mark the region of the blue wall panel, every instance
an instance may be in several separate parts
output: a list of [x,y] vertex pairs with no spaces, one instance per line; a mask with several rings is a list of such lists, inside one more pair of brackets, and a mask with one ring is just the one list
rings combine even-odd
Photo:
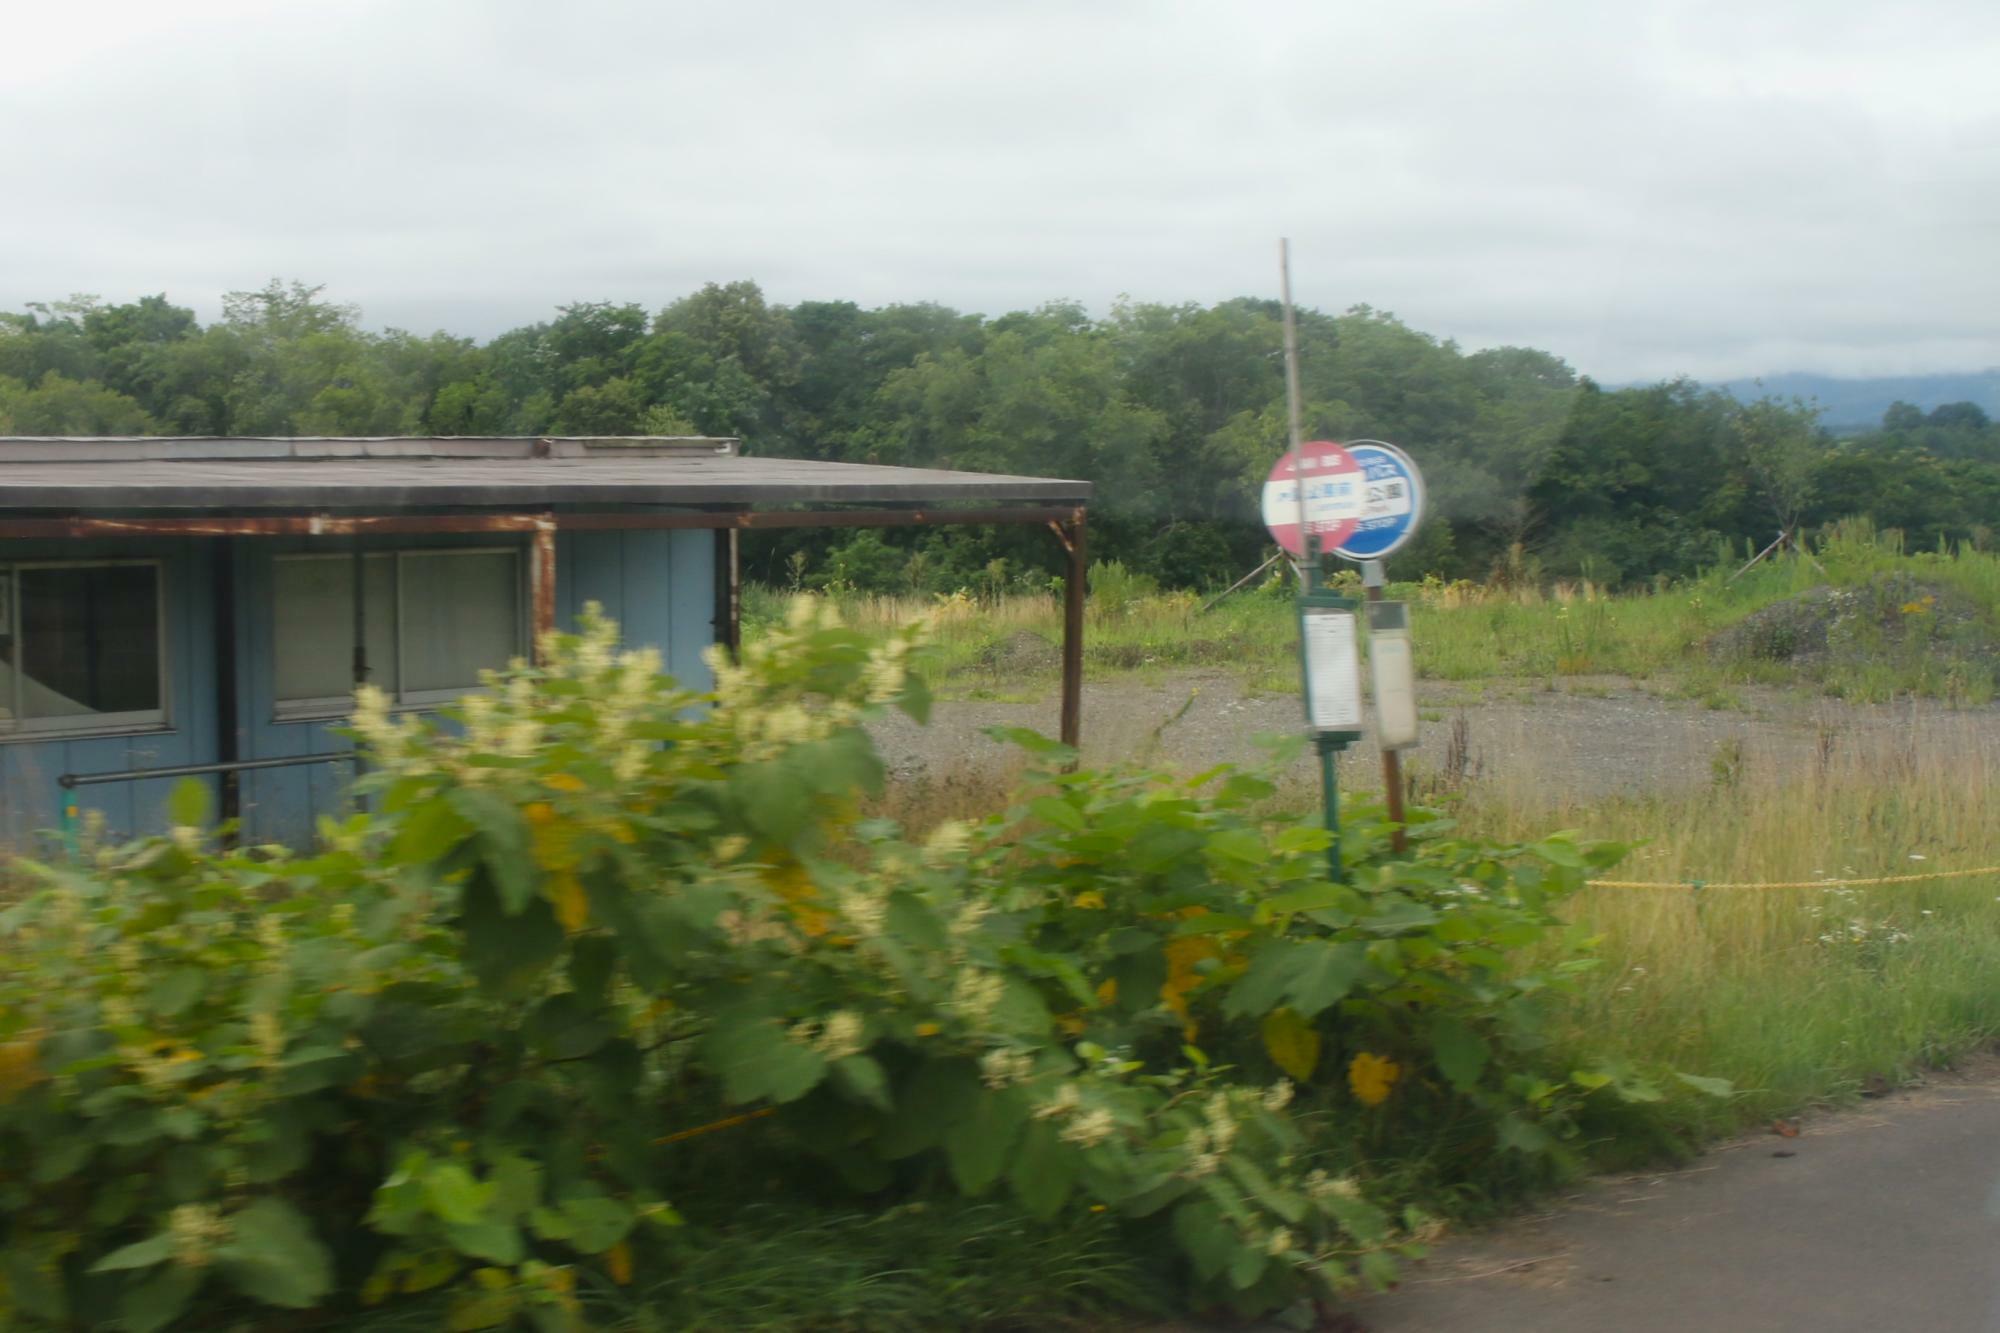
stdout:
[[568,544],[558,546],[558,605],[562,629],[573,629],[585,603],[595,601],[619,626],[626,646],[657,646],[666,660],[667,670],[689,688],[706,691],[713,682],[700,654],[714,639],[714,538],[708,531],[626,531],[565,534]]
[[[123,559],[157,558],[162,561],[165,637],[167,729],[124,735],[39,741],[0,740],[0,845],[29,849],[59,822],[57,777],[66,773],[90,774],[214,761],[215,753],[213,643],[213,542],[191,541],[0,543],[0,561]],[[99,812],[109,837],[122,838],[164,826],[163,806],[175,783],[167,779],[79,788],[78,810]]]
[[[5,544],[0,560],[160,557],[165,563],[169,731],[42,742],[0,741],[0,846],[28,847],[58,820],[55,778],[65,772],[91,773],[212,762],[218,757],[216,708],[214,558],[233,560],[236,594],[237,753],[244,759],[348,753],[348,741],[332,732],[339,722],[275,720],[272,559],[281,552],[329,548],[304,540],[238,539],[226,557],[215,542]],[[560,627],[571,630],[585,603],[596,600],[621,625],[626,644],[659,647],[671,672],[690,688],[704,690],[713,684],[700,653],[713,639],[714,538],[708,531],[632,531],[559,534],[557,608]],[[244,773],[239,781],[245,840],[300,843],[310,838],[318,817],[345,813],[351,764],[337,763]],[[102,812],[112,833],[122,836],[164,828],[164,805],[176,782],[162,779],[81,789],[80,806]],[[498,545],[493,538],[404,539],[368,544],[379,548],[430,545]]]

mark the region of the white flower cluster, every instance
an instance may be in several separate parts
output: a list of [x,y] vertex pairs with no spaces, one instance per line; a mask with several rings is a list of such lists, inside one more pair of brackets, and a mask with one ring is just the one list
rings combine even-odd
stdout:
[[210,1264],[217,1249],[233,1238],[233,1227],[213,1206],[201,1204],[185,1204],[175,1208],[169,1216],[168,1232],[172,1239],[174,1261],[183,1267],[202,1268]]
[[858,1054],[866,1049],[865,1022],[861,1015],[850,1010],[837,1010],[823,1020],[805,1019],[792,1025],[787,1031],[787,1038],[795,1044],[811,1048],[830,1063]]
[[981,1076],[986,1088],[997,1090],[1028,1081],[1033,1075],[1034,1058],[1025,1052],[996,1049],[986,1053],[980,1060]]
[[887,890],[867,891],[842,890],[838,895],[837,900],[842,915],[860,936],[867,938],[878,936],[884,928],[888,903]]
[[860,1053],[865,1047],[864,1033],[865,1025],[860,1015],[850,1010],[838,1010],[829,1016],[815,1044],[815,1049],[828,1061],[836,1061]]
[[947,1007],[977,1026],[990,1018],[1004,994],[1004,980],[999,974],[968,967],[959,973]]
[[1296,1090],[1290,1080],[1281,1078],[1262,1094],[1261,1103],[1266,1111],[1274,1113],[1281,1111],[1291,1103]]
[[287,1037],[276,1015],[261,1009],[250,1016],[250,1029],[252,1040],[258,1049],[260,1065],[268,1070],[275,1070],[282,1060],[287,1043]]
[[763,914],[752,916],[735,909],[727,909],[717,915],[716,924],[725,934],[733,946],[743,947],[769,942],[794,943],[791,933],[784,924],[773,917]]
[[933,866],[947,865],[965,853],[971,842],[971,827],[963,821],[949,820],[938,825],[929,836],[923,849],[923,858],[926,863]]
[[1116,1121],[1109,1109],[1099,1106],[1086,1108],[1077,1085],[1066,1081],[1057,1090],[1054,1096],[1035,1107],[1032,1113],[1033,1119],[1062,1121],[1058,1136],[1063,1141],[1083,1147],[1093,1147],[1109,1139],[1116,1131]]
[[951,936],[962,939],[976,934],[985,920],[992,912],[991,904],[983,899],[971,899],[966,902],[955,915],[947,928]]
[[1316,1169],[1307,1174],[1304,1184],[1308,1196],[1316,1200],[1323,1200],[1331,1198],[1356,1199],[1361,1197],[1360,1185],[1349,1176],[1331,1177],[1324,1170]]
[[1197,1125],[1189,1129],[1183,1143],[1188,1159],[1184,1174],[1191,1179],[1199,1179],[1212,1174],[1220,1168],[1223,1158],[1222,1153],[1215,1151],[1207,1129],[1203,1126]]
[[746,762],[768,759],[790,746],[822,739],[860,719],[865,708],[895,700],[907,685],[907,659],[921,640],[922,626],[907,627],[872,650],[863,668],[860,700],[785,698],[770,682],[770,666],[794,656],[801,643],[822,632],[842,626],[838,607],[824,598],[801,595],[792,601],[784,625],[769,631],[743,649],[740,665],[718,646],[705,651],[704,658],[714,677],[718,716],[734,731]]
[[1208,1126],[1208,1134],[1217,1152],[1225,1154],[1232,1148],[1240,1129],[1232,1114],[1228,1094],[1216,1092],[1207,1099],[1204,1110]]
[[1112,1137],[1116,1129],[1115,1119],[1109,1110],[1101,1107],[1095,1107],[1076,1114],[1058,1131],[1058,1136],[1062,1141],[1086,1148],[1097,1146]]

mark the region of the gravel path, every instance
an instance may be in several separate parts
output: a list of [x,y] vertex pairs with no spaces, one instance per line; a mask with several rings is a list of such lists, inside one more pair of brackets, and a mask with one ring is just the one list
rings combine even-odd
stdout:
[[[1761,770],[1807,763],[1823,747],[1875,754],[1886,744],[1906,743],[2000,762],[2000,706],[1954,709],[1924,701],[1862,706],[1781,689],[1745,688],[1732,694],[1738,706],[1721,708],[1663,696],[1661,683],[1581,677],[1548,687],[1542,680],[1422,684],[1423,739],[1411,761],[1421,775],[1460,769],[1470,780],[1504,784],[1553,802],[1659,790],[1709,781],[1717,763],[1749,763]],[[1150,682],[1133,677],[1087,684],[1083,706],[1084,754],[1090,764],[1136,758],[1193,771],[1221,761],[1248,762],[1259,756],[1253,736],[1298,730],[1301,708],[1296,696],[1250,694],[1232,673],[1185,672]],[[1023,726],[1054,735],[1058,708],[1053,695],[1029,704],[954,699],[940,703],[928,728],[898,716],[876,727],[878,744],[898,777],[946,780],[1019,768],[1018,754],[982,734],[990,725]],[[1372,742],[1365,739],[1341,758],[1343,785],[1380,788],[1380,767]],[[1309,758],[1300,764],[1301,777],[1311,777]]]

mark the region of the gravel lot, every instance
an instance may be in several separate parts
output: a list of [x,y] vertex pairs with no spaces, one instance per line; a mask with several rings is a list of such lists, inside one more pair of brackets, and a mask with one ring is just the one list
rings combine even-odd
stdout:
[[[1556,681],[1493,681],[1474,686],[1426,681],[1419,690],[1424,719],[1422,744],[1411,760],[1419,772],[1437,773],[1453,763],[1454,732],[1469,778],[1543,796],[1551,803],[1654,791],[1710,781],[1716,762],[1744,762],[1761,771],[1808,762],[1823,747],[1877,754],[1886,745],[1910,745],[2000,763],[2000,706],[1954,709],[1921,700],[1882,705],[1853,704],[1782,689],[1744,688],[1730,696],[1737,706],[1719,708],[1663,695],[1667,684],[1606,677]],[[1252,737],[1300,727],[1297,696],[1252,694],[1229,672],[1185,672],[1149,681],[1133,677],[1087,684],[1083,706],[1084,754],[1090,764],[1136,758],[1193,771],[1218,762],[1249,762],[1259,755]],[[941,781],[995,775],[1020,767],[1017,753],[982,734],[990,725],[1025,726],[1053,736],[1058,726],[1054,692],[1030,704],[948,699],[938,705],[928,728],[898,716],[876,727],[878,743],[897,776]],[[1380,767],[1373,744],[1366,739],[1341,757],[1343,785],[1380,788]],[[1311,776],[1309,758],[1300,764],[1301,777]]]

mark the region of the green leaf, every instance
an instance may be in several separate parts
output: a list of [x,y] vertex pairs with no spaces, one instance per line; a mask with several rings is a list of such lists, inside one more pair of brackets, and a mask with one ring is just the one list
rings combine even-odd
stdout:
[[1528,1154],[1540,1154],[1550,1152],[1556,1145],[1555,1140],[1540,1126],[1524,1119],[1517,1115],[1510,1114],[1502,1117],[1497,1126],[1497,1138],[1501,1147]]
[[1028,1120],[1024,1098],[1017,1088],[990,1091],[978,1100],[969,1116],[948,1128],[943,1139],[950,1169],[963,1194],[978,1197],[999,1177],[1014,1143]]
[[1028,1122],[1021,1147],[1008,1173],[1009,1183],[1017,1199],[1031,1216],[1046,1221],[1056,1216],[1070,1195],[1077,1167],[1076,1152],[1061,1143],[1056,1127],[1047,1120]]
[[147,1007],[154,1013],[166,1016],[175,1016],[189,1008],[201,997],[207,981],[207,973],[200,967],[182,967],[166,972],[150,988],[147,995]]
[[1290,1004],[1307,1020],[1346,995],[1367,968],[1367,947],[1358,940],[1331,941],[1277,939],[1269,942],[1254,955],[1244,976],[1235,983],[1224,1002],[1224,1011],[1237,1018],[1266,1013],[1283,1001]]
[[174,1238],[170,1233],[163,1232],[145,1240],[130,1244],[112,1252],[92,1265],[89,1271],[94,1273],[151,1267],[172,1257],[176,1248]]
[[176,1320],[188,1307],[207,1275],[207,1269],[176,1264],[127,1288],[120,1296],[119,1307],[124,1333],[156,1333]]
[[1207,840],[1206,848],[1210,857],[1236,862],[1243,865],[1262,866],[1269,861],[1269,851],[1262,838],[1248,829],[1230,828],[1216,833]]
[[431,799],[415,805],[401,821],[388,854],[388,861],[397,864],[428,865],[441,861],[473,834],[473,827],[447,802]]
[[1332,833],[1321,825],[1297,825],[1282,831],[1273,839],[1272,846],[1276,851],[1293,854],[1324,851],[1332,842]]
[[1287,988],[1287,997],[1304,1018],[1309,1019],[1345,996],[1367,968],[1367,947],[1359,941],[1343,941],[1331,944],[1317,943],[1308,945],[1305,960],[1292,984]]
[[1234,1179],[1262,1204],[1288,1223],[1295,1224],[1302,1222],[1310,1207],[1303,1195],[1277,1187],[1250,1157],[1237,1152],[1227,1158],[1227,1170]]
[[993,726],[984,729],[986,735],[1004,744],[1012,744],[1054,765],[1066,763],[1077,756],[1072,748],[1028,728]]
[[826,1062],[814,1049],[790,1039],[774,1019],[750,1019],[716,1027],[702,1038],[699,1049],[706,1062],[723,1079],[725,1100],[738,1104],[766,1098],[778,1104],[795,1100],[817,1085],[826,1072]]
[[920,1066],[894,1096],[894,1108],[875,1137],[876,1151],[887,1160],[898,1160],[940,1145],[948,1128],[972,1114],[985,1093],[978,1073],[968,1060],[932,1060]]
[[1284,939],[1272,939],[1253,954],[1245,972],[1231,987],[1223,1003],[1223,1011],[1231,1017],[1249,1017],[1268,1012],[1278,1006],[1301,963],[1304,944]]
[[63,1271],[54,1256],[44,1257],[17,1244],[11,1244],[0,1252],[0,1282],[16,1310],[64,1327],[68,1327],[69,1309]]
[[1355,891],[1349,885],[1328,883],[1310,886],[1306,888],[1265,898],[1259,905],[1261,918],[1319,911],[1347,904],[1352,900]]
[[618,959],[618,941],[604,933],[586,933],[572,937],[571,954],[568,970],[574,993],[578,999],[593,1007],[600,1006],[606,1001]]
[[1044,796],[1030,801],[1028,808],[1030,814],[1044,823],[1073,832],[1082,832],[1086,826],[1083,813],[1072,803],[1054,797]]
[[529,1219],[530,1228],[538,1239],[557,1241],[567,1241],[576,1234],[576,1223],[565,1213],[555,1208],[547,1207],[538,1207],[531,1212]]
[[1254,1285],[1263,1275],[1268,1263],[1269,1256],[1260,1248],[1239,1242],[1238,1247],[1229,1260],[1228,1277],[1231,1285],[1238,1290],[1244,1290]]
[[460,786],[450,789],[444,798],[466,823],[477,830],[483,861],[499,893],[501,904],[508,914],[517,913],[537,898],[529,841],[524,823],[515,807],[499,794],[478,788]]
[[1726,1099],[1735,1096],[1735,1089],[1732,1081],[1723,1078],[1694,1075],[1674,1070],[1674,1077],[1684,1084],[1708,1096]]
[[745,820],[757,832],[780,844],[789,845],[804,832],[810,818],[810,787],[800,772],[783,758],[765,762],[741,765],[732,777],[731,786],[741,806]]
[[1232,1224],[1212,1200],[1196,1199],[1182,1202],[1172,1215],[1172,1230],[1179,1245],[1192,1262],[1197,1276],[1204,1282],[1211,1280],[1224,1271],[1243,1243]]
[[886,1076],[878,1062],[866,1055],[855,1055],[836,1061],[832,1067],[835,1082],[842,1091],[854,1099],[876,1107],[885,1112],[892,1109]]
[[217,1252],[220,1269],[239,1292],[259,1301],[284,1308],[305,1309],[315,1305],[332,1287],[333,1272],[330,1253],[316,1238],[307,1222],[290,1204],[278,1199],[262,1199],[233,1215],[233,1240]]
[[472,1258],[483,1259],[495,1264],[511,1267],[525,1258],[525,1248],[518,1228],[510,1224],[490,1222],[448,1223],[444,1228],[447,1239],[458,1252]]
[[208,783],[191,777],[185,778],[175,785],[168,799],[167,812],[174,825],[187,827],[204,827],[209,821],[213,808]]
[[466,884],[459,921],[465,937],[465,962],[488,991],[500,994],[517,993],[530,987],[560,955],[565,935],[546,900],[537,895],[521,910],[506,911],[487,873],[476,873]]
[[563,1199],[558,1206],[563,1217],[569,1224],[569,1234],[561,1238],[580,1253],[594,1255],[610,1250],[629,1234],[637,1220],[634,1210],[624,1202],[606,1195]]
[[900,710],[920,725],[927,725],[931,715],[932,695],[927,681],[920,671],[911,671],[906,674],[904,689],[896,702]]
[[1448,1015],[1439,1015],[1432,1020],[1430,1033],[1433,1054],[1440,1070],[1455,1088],[1465,1091],[1476,1086],[1489,1058],[1490,1052],[1487,1041],[1461,1020]]
[[477,1180],[466,1167],[454,1162],[444,1162],[430,1166],[421,1177],[425,1200],[432,1212],[446,1223],[468,1225],[484,1220],[488,1204],[494,1192],[494,1186]]
[[547,1058],[555,1060],[576,1060],[587,1056],[604,1045],[613,1036],[614,1028],[601,1014],[594,1012],[573,993],[562,993],[547,998],[529,1014],[524,1026],[524,1034],[537,1051]]

